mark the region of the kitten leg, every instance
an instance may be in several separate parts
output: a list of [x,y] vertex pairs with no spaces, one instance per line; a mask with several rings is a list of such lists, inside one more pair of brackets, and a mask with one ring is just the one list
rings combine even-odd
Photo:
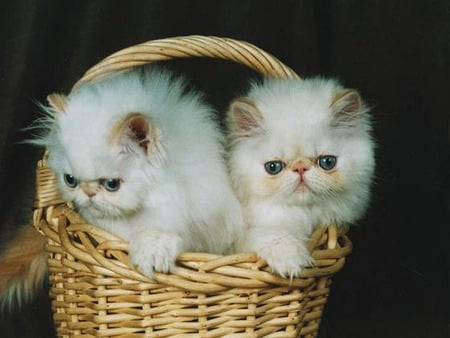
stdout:
[[155,230],[145,230],[134,233],[130,239],[130,251],[129,253],[131,261],[143,274],[150,278],[151,278],[154,272],[160,272],[167,273],[171,271],[175,264],[175,261],[178,255],[182,252],[184,247],[182,238],[176,234]]
[[269,228],[253,228],[249,229],[244,237],[239,244],[239,250],[245,252],[252,251],[257,253],[262,258],[263,258],[276,274],[286,278],[291,278],[300,276],[303,267],[313,265],[313,260],[306,246],[307,238],[298,238],[287,231]]
[[12,239],[7,243],[0,256],[0,303],[2,307],[6,306],[10,308],[15,305],[19,306],[24,302],[29,301],[43,284],[47,276],[47,261],[48,255],[44,248],[46,241],[46,237],[41,235],[36,229],[32,228],[30,224],[25,224],[20,228]]

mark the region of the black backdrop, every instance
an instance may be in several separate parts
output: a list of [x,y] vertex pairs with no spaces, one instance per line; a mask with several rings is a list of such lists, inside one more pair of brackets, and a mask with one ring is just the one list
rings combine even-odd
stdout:
[[[448,337],[448,200],[446,193],[448,181],[448,78],[450,5],[449,1],[355,1],[248,1],[244,0],[210,1],[45,1],[20,0],[1,3],[0,38],[0,230],[6,239],[18,218],[28,214],[16,212],[20,206],[30,207],[25,193],[33,184],[34,164],[39,155],[36,150],[18,143],[27,134],[18,131],[37,117],[36,100],[43,101],[48,93],[55,91],[67,92],[85,70],[116,50],[152,39],[191,34],[226,36],[251,42],[275,55],[303,76],[318,75],[337,77],[348,86],[358,88],[374,109],[378,144],[376,181],[372,205],[367,215],[351,233],[354,249],[343,270],[335,278],[322,323],[320,337],[346,338],[357,337],[392,337],[433,338]],[[215,60],[188,60],[172,64],[189,75],[220,109],[245,87],[246,78],[255,74],[242,67]],[[12,314],[0,314],[0,337],[53,337],[49,303],[44,292],[33,303]]]

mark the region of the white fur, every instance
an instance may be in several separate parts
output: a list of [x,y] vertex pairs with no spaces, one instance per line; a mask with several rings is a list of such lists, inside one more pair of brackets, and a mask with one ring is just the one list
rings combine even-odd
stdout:
[[[198,94],[186,91],[185,83],[166,72],[154,70],[144,72],[132,71],[92,84],[84,85],[68,96],[68,100],[64,113],[55,113],[49,108],[53,123],[47,136],[37,142],[47,146],[50,151],[49,163],[57,176],[60,189],[65,200],[73,201],[79,212],[89,223],[102,227],[130,242],[130,258],[147,276],[152,276],[153,271],[168,272],[173,266],[177,255],[184,251],[201,251],[224,253],[236,237],[242,224],[239,204],[232,191],[223,158],[222,136],[211,116],[212,110],[203,103]],[[128,114],[138,112],[149,118],[158,135],[158,152],[147,157],[140,149],[124,149],[123,145],[111,143],[109,139],[112,128]],[[91,200],[79,187],[72,189],[67,187],[62,177],[66,172],[79,180],[92,182],[101,178],[121,178],[123,182],[120,189],[114,193],[101,188]]]
[[[335,125],[331,105],[334,95],[345,90],[336,81],[321,79],[297,80],[283,80],[267,79],[261,84],[254,84],[245,98],[259,109],[262,119],[253,134],[242,133],[231,123],[231,148],[229,162],[233,183],[244,210],[244,218],[248,227],[246,235],[241,238],[237,247],[237,251],[256,251],[265,259],[275,272],[283,276],[299,276],[303,267],[311,264],[312,260],[306,248],[307,239],[316,226],[334,224],[340,225],[353,223],[362,216],[369,202],[370,186],[374,169],[374,143],[370,135],[370,122],[366,106],[362,105],[358,122],[352,127]],[[264,170],[264,162],[277,159],[293,165],[299,161],[307,161],[311,166],[304,176],[309,189],[299,190],[300,175],[287,167],[276,179]],[[334,155],[338,158],[333,177],[315,164],[315,159],[320,155]],[[234,118],[230,110],[230,122]]]

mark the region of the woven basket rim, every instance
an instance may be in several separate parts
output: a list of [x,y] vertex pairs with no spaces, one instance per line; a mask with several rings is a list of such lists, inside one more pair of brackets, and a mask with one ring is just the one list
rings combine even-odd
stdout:
[[[308,242],[308,246],[316,263],[313,267],[305,267],[300,278],[285,278],[272,274],[265,261],[252,252],[223,255],[200,252],[182,252],[177,259],[177,267],[169,274],[155,272],[152,279],[145,276],[135,269],[125,256],[108,258],[98,252],[109,253],[113,252],[127,255],[129,247],[128,243],[116,236],[98,227],[85,223],[81,217],[69,206],[63,203],[57,206],[47,208],[45,217],[35,212],[35,225],[39,231],[63,248],[80,262],[105,267],[111,271],[111,275],[117,277],[132,278],[146,283],[157,282],[168,285],[175,285],[186,290],[194,292],[216,292],[225,288],[239,285],[243,288],[252,288],[273,285],[296,287],[303,287],[311,283],[311,278],[331,276],[341,269],[345,261],[345,257],[352,251],[352,243],[346,235],[347,228],[334,226],[322,227],[314,231]],[[213,281],[204,276],[209,273],[216,273],[218,278]],[[225,271],[227,266],[239,267],[234,270]],[[318,248],[325,245],[325,249]]]

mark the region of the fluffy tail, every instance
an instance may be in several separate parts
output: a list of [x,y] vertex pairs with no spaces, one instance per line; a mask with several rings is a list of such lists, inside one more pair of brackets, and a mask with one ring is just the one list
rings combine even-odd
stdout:
[[47,259],[48,255],[43,248],[47,239],[35,229],[29,225],[23,225],[17,232],[11,240],[4,247],[0,254],[0,306],[5,307],[21,306],[19,305],[30,300],[42,286],[47,277]]

